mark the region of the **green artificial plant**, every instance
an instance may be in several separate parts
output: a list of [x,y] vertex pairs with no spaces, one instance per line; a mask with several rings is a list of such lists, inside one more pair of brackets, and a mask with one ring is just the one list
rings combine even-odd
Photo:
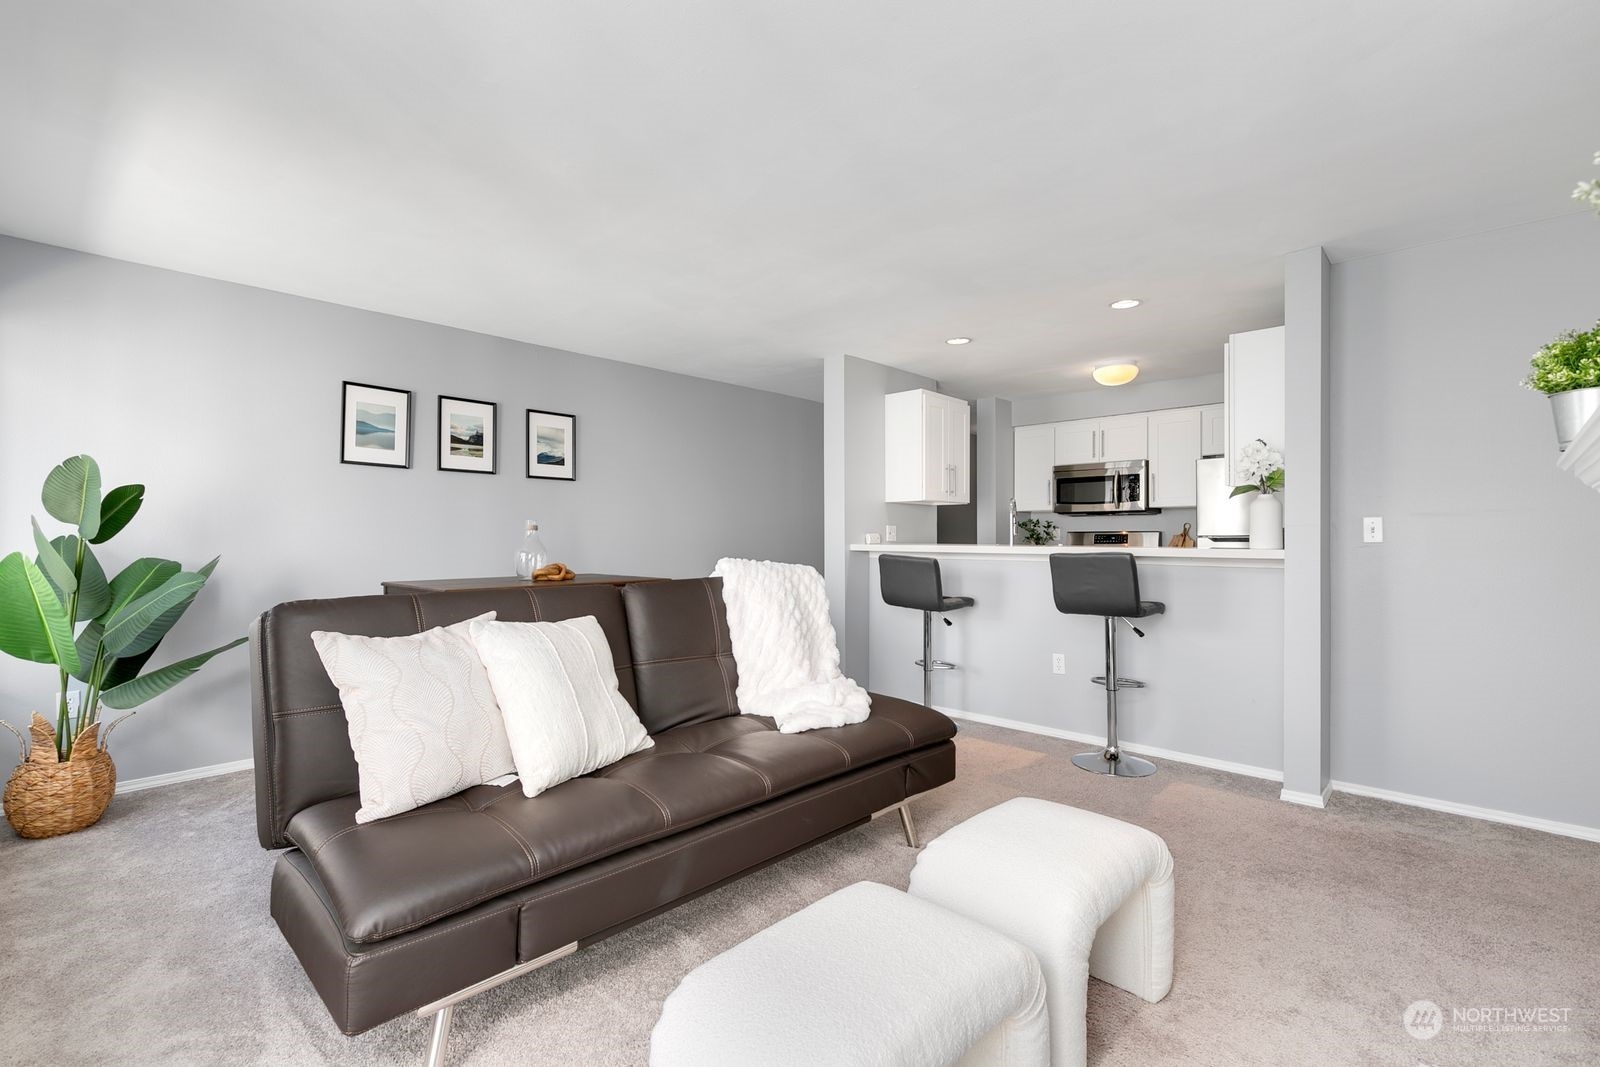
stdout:
[[1600,386],[1600,322],[1585,332],[1567,331],[1537,351],[1531,359],[1530,372],[1523,384],[1529,388],[1548,394]]
[[[242,637],[195,656],[141,674],[160,643],[193,601],[217,565],[217,558],[195,571],[184,570],[177,561],[141,557],[109,579],[91,546],[104,544],[128,525],[143,503],[144,485],[122,485],[102,495],[100,470],[94,459],[80,454],[57,465],[43,482],[42,501],[47,514],[77,531],[48,539],[34,518],[35,559],[16,551],[0,560],[0,650],[23,660],[54,664],[59,672],[56,742],[59,759],[67,760],[77,735],[98,720],[100,708],[133,709],[178,684],[215,656],[244,642]],[[83,682],[88,689],[78,716],[71,716],[67,695],[70,678]]]
[[1017,527],[1029,545],[1040,546],[1051,544],[1055,539],[1057,532],[1056,524],[1047,520],[1025,519],[1017,522]]

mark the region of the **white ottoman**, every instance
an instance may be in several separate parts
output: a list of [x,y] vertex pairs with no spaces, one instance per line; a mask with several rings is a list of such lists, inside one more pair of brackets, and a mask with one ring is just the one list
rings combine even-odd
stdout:
[[666,1001],[651,1038],[650,1067],[832,1067],[857,1064],[878,1067],[1045,1067],[1049,1062],[1049,1029],[1042,976],[1033,955],[1014,941],[972,921],[884,885],[862,881],[834,893],[771,926],[690,972]]
[[1073,1067],[1086,1063],[1086,982],[1091,975],[1155,1003],[1172,987],[1174,912],[1173,862],[1163,839],[1148,830],[1101,815],[1038,799],[1017,797],[978,814],[931,841],[918,857],[910,881],[910,893],[1002,932],[1034,950],[1046,977],[1053,1067]]

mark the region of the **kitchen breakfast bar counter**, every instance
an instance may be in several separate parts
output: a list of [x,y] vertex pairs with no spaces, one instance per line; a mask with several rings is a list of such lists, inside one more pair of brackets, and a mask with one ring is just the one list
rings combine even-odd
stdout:
[[[887,552],[939,558],[946,594],[974,597],[974,606],[948,615],[952,626],[934,626],[934,656],[957,664],[959,669],[933,675],[934,705],[955,715],[1102,745],[1105,737],[1104,690],[1088,681],[1104,669],[1104,625],[1096,618],[1060,614],[1053,604],[1048,557],[1055,553],[1132,552],[1138,562],[1142,598],[1165,602],[1167,613],[1138,623],[1148,636],[1142,640],[1124,628],[1118,639],[1119,675],[1146,681],[1148,689],[1121,691],[1118,728],[1127,750],[1161,759],[1176,758],[1267,777],[1281,777],[1283,724],[1283,550],[895,544],[851,545],[851,551],[871,556],[868,619],[868,672],[872,690],[920,701],[921,620],[918,612],[891,607],[882,601],[876,556]],[[1065,656],[1065,675],[1052,673],[1052,655]]]

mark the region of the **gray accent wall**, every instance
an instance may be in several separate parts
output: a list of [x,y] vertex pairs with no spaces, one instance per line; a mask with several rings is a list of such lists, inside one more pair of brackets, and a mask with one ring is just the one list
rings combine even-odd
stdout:
[[[1562,330],[1590,326],[1600,314],[1600,223],[1585,212],[1334,265],[1331,282],[1332,778],[1343,782],[1591,827],[1600,827],[1600,694],[1594,665],[1600,635],[1600,495],[1557,469],[1548,401],[1518,386],[1531,353]],[[1362,544],[1362,516],[1384,517],[1386,542]]]
[[1216,373],[1191,377],[1134,383],[1118,387],[1091,386],[1083,390],[1015,399],[1012,403],[1012,425],[1019,426],[1222,403],[1224,398],[1222,345],[1226,338],[1216,341]]
[[[109,485],[142,480],[149,487],[143,511],[100,555],[113,568],[139,555],[165,555],[195,566],[221,553],[218,574],[157,655],[158,664],[241,635],[255,614],[285,599],[379,593],[381,580],[509,574],[526,518],[538,519],[550,553],[578,570],[677,576],[705,574],[723,554],[822,565],[822,408],[817,403],[0,237],[0,551],[26,548],[43,476],[66,455],[87,451],[100,461]],[[241,649],[216,662],[116,730],[112,747],[124,780],[244,759],[250,756],[246,655]],[[340,384],[343,379],[413,389],[415,436],[410,470],[340,465],[338,447]],[[499,402],[501,471],[493,476],[436,470],[436,406],[439,393]],[[575,483],[525,478],[525,407],[577,414]],[[48,710],[56,687],[51,668],[0,657],[0,715],[20,725],[32,709]]]

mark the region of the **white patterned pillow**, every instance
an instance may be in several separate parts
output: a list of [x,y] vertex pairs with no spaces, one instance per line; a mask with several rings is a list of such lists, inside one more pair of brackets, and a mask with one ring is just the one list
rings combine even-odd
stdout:
[[494,620],[494,613],[409,636],[383,638],[319,631],[310,635],[328,674],[340,691],[358,772],[361,805],[355,817],[358,824],[394,815],[514,773],[515,769],[503,721],[487,675],[469,634],[470,625]]
[[470,633],[484,664],[503,715],[513,758],[526,796],[532,797],[562,782],[603,767],[654,744],[631,706],[621,696],[610,647],[596,618],[589,616],[566,621],[530,623],[472,621]]

